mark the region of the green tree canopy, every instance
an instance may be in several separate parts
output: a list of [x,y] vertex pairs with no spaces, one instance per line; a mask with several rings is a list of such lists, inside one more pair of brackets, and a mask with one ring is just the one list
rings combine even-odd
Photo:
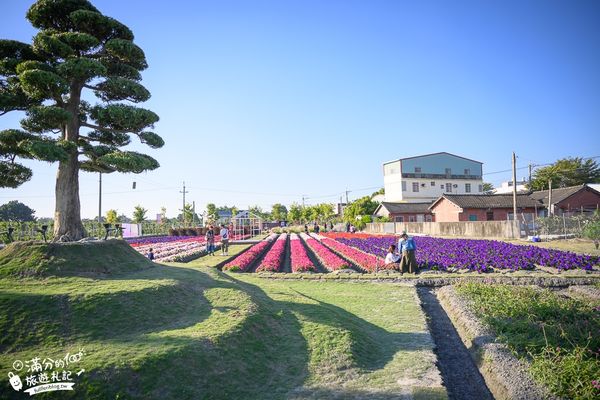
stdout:
[[288,212],[288,211],[285,205],[278,203],[276,203],[272,205],[272,207],[271,216],[272,220],[277,221],[287,220]]
[[23,222],[34,221],[36,220],[34,216],[35,211],[26,205],[16,200],[13,200],[0,206],[0,221],[8,221]]
[[117,210],[111,209],[106,212],[106,217],[105,219],[106,223],[115,224],[113,223],[118,223],[120,222],[120,218],[118,217]]
[[148,210],[144,208],[140,205],[138,205],[134,207],[133,218],[133,222],[136,223],[141,223],[146,220],[146,214]]
[[209,203],[206,205],[207,221],[207,222],[213,224],[218,220],[217,209],[216,205],[213,203]]
[[301,222],[302,218],[302,208],[299,204],[295,203],[291,203],[288,213],[288,219],[292,221],[297,223]]
[[372,201],[370,196],[365,196],[354,201],[347,205],[344,209],[343,216],[343,220],[350,223],[357,224],[357,217],[361,218],[366,217],[370,218],[373,213],[378,206],[377,202]]
[[589,159],[585,160],[579,157],[561,159],[548,166],[536,169],[533,174],[531,185],[531,190],[545,190],[549,188],[549,182],[552,181],[552,188],[574,186],[586,183],[600,183],[600,168],[595,160]]
[[[158,162],[148,155],[126,149],[133,135],[150,148],[161,148],[164,143],[161,137],[150,130],[159,119],[153,111],[131,105],[149,100],[150,93],[141,83],[141,71],[147,68],[144,52],[133,42],[134,36],[130,29],[115,19],[104,15],[87,0],[39,0],[29,8],[26,17],[38,31],[31,44],[10,40],[0,40],[0,116],[14,110],[26,113],[19,128],[0,131],[0,187],[17,187],[31,178],[33,172],[19,160],[28,159],[59,163],[57,178],[54,233],[57,239],[64,235],[74,241],[86,235],[80,216],[79,186],[78,179],[80,169],[95,172],[130,172],[137,173],[158,168]],[[92,104],[82,100],[84,90],[94,95],[100,102]]]
[[485,181],[482,185],[482,190],[484,194],[493,194],[495,190],[495,188],[493,184],[486,182]]

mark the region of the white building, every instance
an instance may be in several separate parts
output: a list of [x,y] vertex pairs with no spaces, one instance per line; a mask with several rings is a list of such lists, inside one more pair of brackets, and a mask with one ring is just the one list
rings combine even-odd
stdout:
[[419,156],[404,158],[383,163],[385,202],[426,202],[435,200],[446,193],[461,194],[479,194],[483,192],[482,163],[445,152],[441,152]]
[[[494,193],[497,194],[513,193],[513,183],[512,181],[508,181],[506,182],[502,182],[500,187],[494,189]],[[524,179],[521,181],[517,181],[517,192],[524,192],[528,191],[527,185],[528,181]]]

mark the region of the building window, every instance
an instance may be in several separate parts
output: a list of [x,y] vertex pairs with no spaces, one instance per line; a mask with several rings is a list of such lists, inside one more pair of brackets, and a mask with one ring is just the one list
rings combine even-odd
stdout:
[[419,183],[417,182],[413,182],[412,185],[412,191],[415,192],[419,192]]
[[464,169],[464,175],[471,175],[471,172],[469,168],[465,168],[467,169]]
[[465,186],[465,192],[467,193],[471,193],[471,185],[470,183],[466,183]]
[[407,191],[407,188],[406,181],[402,181],[402,191]]
[[492,221],[494,220],[494,216],[493,211],[487,211],[486,214],[486,220],[488,221]]
[[478,190],[480,193],[483,192],[483,188],[482,184],[479,184],[478,186]]
[[432,215],[426,214],[425,217],[425,222],[432,222]]
[[410,215],[409,218],[409,222],[416,222],[416,217],[414,215]]
[[430,184],[430,186],[434,187],[435,186],[435,182],[433,181],[431,181]]
[[477,221],[477,215],[471,214],[469,216],[469,221]]
[[415,173],[421,173],[421,167],[415,167],[414,170]]
[[452,184],[450,183],[446,183],[446,190],[445,190],[446,192],[451,193],[452,191]]
[[400,223],[404,222],[404,217],[402,216],[396,216],[395,218],[394,216],[394,221],[397,222],[402,222]]

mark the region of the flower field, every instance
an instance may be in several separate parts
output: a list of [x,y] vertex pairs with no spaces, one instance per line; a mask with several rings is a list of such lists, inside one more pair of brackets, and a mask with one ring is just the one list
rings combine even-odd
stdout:
[[304,272],[311,271],[316,272],[317,270],[312,262],[309,257],[306,249],[299,237],[298,234],[292,233],[290,236],[290,246],[291,268],[292,272]]
[[265,239],[249,248],[248,250],[241,254],[231,261],[224,265],[223,270],[227,270],[235,272],[243,272],[247,271],[252,264],[260,257],[277,237],[277,234],[272,234]]
[[324,245],[316,239],[304,233],[301,233],[300,236],[310,250],[314,253],[316,257],[325,269],[329,271],[333,271],[341,269],[350,267],[350,263],[337,255]]
[[[225,265],[224,270],[247,272],[264,255],[257,268],[257,272],[278,272],[335,271],[340,269],[353,267],[363,272],[373,272],[385,268],[383,260],[390,244],[397,244],[398,236],[336,233],[328,233],[308,235],[304,233],[289,235],[285,233],[279,235],[274,233]],[[452,272],[458,270],[467,270],[475,272],[488,272],[494,269],[503,270],[533,270],[539,266],[555,269],[559,272],[570,270],[592,270],[594,265],[599,265],[599,257],[527,245],[518,245],[491,240],[454,239],[427,237],[413,237],[417,246],[416,258],[420,268]],[[140,253],[146,255],[151,247],[154,252],[156,262],[185,262],[204,255],[207,251],[204,237],[193,236],[187,237],[174,237],[157,237],[129,240],[130,245]],[[216,246],[221,243],[218,235],[215,239]],[[286,252],[289,252],[289,265],[286,260]],[[290,238],[289,249],[285,246]]]
[[276,239],[274,244],[269,250],[263,259],[260,266],[256,270],[256,272],[267,271],[275,272],[279,271],[281,265],[283,261],[286,246],[287,238],[287,234],[283,233]]
[[[377,255],[363,251],[340,242],[336,240],[318,235],[312,234],[312,236],[319,240],[327,247],[351,261],[358,266],[368,272],[374,272],[378,269],[384,268],[384,260],[379,258]],[[385,253],[383,257],[385,257]]]
[[[466,269],[479,272],[487,272],[491,268],[517,270],[533,270],[536,265],[555,268],[559,271],[576,269],[591,270],[593,266],[599,263],[598,257],[584,255],[563,251],[523,245],[516,245],[498,241],[488,240],[447,239],[428,237],[414,237],[417,247],[416,256],[419,266],[446,271],[457,269]],[[398,237],[392,236],[370,236],[354,237],[334,233],[325,235],[339,242],[377,256],[383,257],[391,244],[397,244]]]
[[[203,255],[206,251],[206,242],[204,237],[194,236],[185,237],[177,236],[165,236],[161,237],[156,237],[128,240],[129,243],[137,252],[146,255],[152,247],[156,261],[165,262],[185,262]],[[217,236],[214,243],[217,245],[221,238]]]

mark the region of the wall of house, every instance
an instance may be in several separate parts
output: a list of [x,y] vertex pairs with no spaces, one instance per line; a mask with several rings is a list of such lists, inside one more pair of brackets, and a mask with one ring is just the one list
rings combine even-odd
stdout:
[[[385,201],[394,202],[404,201],[411,202],[433,201],[445,193],[465,194],[470,193],[477,194],[482,192],[481,187],[483,183],[482,176],[482,164],[458,157],[445,154],[436,154],[390,162],[383,165],[385,196]],[[417,192],[413,187],[413,183],[417,184]],[[470,191],[467,191],[466,183],[470,185]],[[451,169],[447,175],[446,168]],[[404,181],[404,190],[402,185]],[[448,188],[446,184],[450,184]]]
[[437,222],[455,222],[460,220],[459,216],[462,210],[461,208],[457,206],[453,203],[444,198],[433,208],[432,212]]
[[595,209],[600,207],[600,196],[594,192],[590,190],[583,190],[558,203],[555,209],[555,213],[557,207],[564,211],[577,211],[581,209],[582,206],[585,209]]
[[410,234],[436,236],[461,237],[486,238],[519,238],[523,232],[520,231],[519,221],[505,221],[449,222],[395,223],[393,233],[390,224],[374,223],[367,224],[365,231],[369,233],[392,233],[399,234],[406,231]]
[[[481,194],[482,190],[480,191],[482,184],[482,180],[448,179],[443,179],[407,178],[402,179],[406,182],[406,191],[404,191],[402,196],[405,202],[424,202],[434,200],[446,193],[459,194]],[[418,187],[418,191],[414,192],[413,183],[417,183]],[[466,184],[470,184],[470,192],[467,193]],[[450,184],[450,190],[447,190],[447,184]]]
[[421,173],[434,174],[446,174],[446,168],[450,168],[453,175],[464,175],[464,170],[469,169],[470,175],[482,176],[482,164],[477,162],[454,156],[447,154],[431,154],[402,160],[402,168],[403,172],[411,173],[415,172],[415,167],[421,168]]
[[385,196],[385,201],[392,202],[398,202],[403,200],[402,182],[401,165],[400,161],[394,161],[383,165],[384,182]]

